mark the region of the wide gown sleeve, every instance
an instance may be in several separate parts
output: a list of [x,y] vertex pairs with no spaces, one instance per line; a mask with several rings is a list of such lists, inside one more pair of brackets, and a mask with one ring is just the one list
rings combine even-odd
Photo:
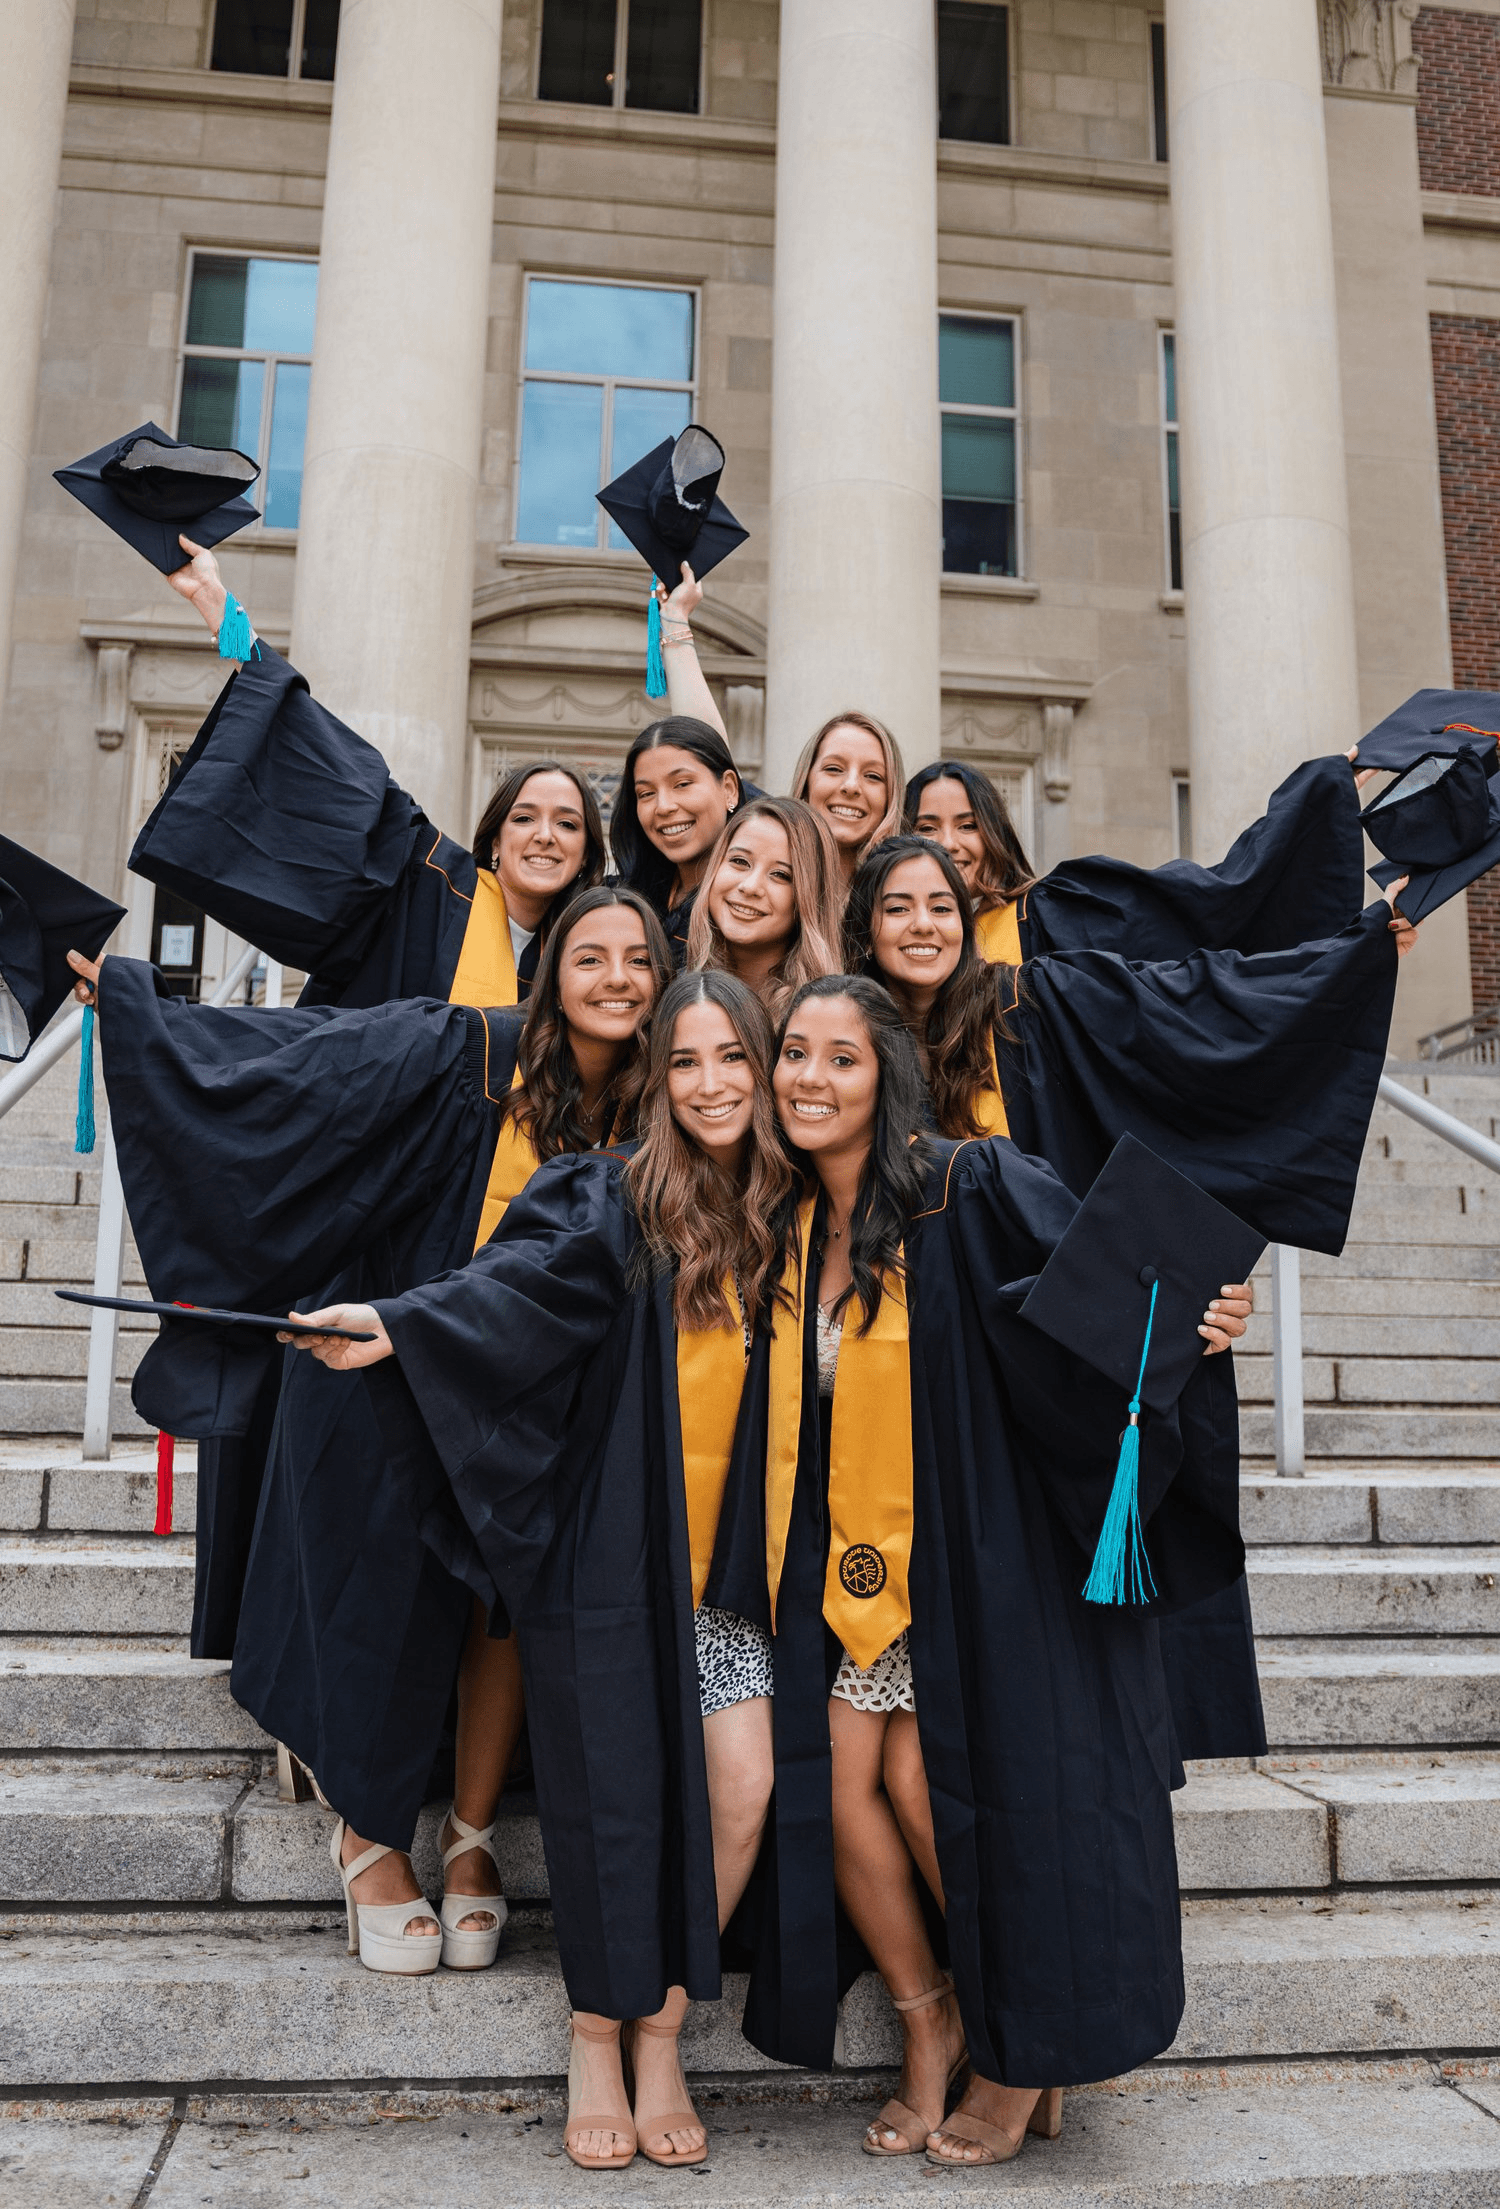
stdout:
[[1002,1045],[1003,1081],[1012,1132],[1027,1150],[1042,1153],[1081,1194],[1120,1135],[1129,1131],[1269,1238],[1337,1255],[1346,1237],[1362,1152],[1388,1042],[1397,960],[1386,905],[1378,903],[1336,937],[1274,954],[1200,951],[1182,960],[1145,963],[1096,950],[1027,962],[1010,1046]]
[[520,1608],[573,1486],[608,1432],[626,1332],[616,1325],[628,1300],[636,1229],[620,1185],[621,1162],[613,1156],[558,1157],[542,1166],[510,1205],[495,1235],[464,1266],[376,1307],[394,1345],[395,1359],[369,1369],[367,1377],[392,1444],[397,1473],[417,1492],[419,1511],[432,1500],[422,1463],[423,1444],[446,1478],[487,1570],[513,1615]]
[[304,678],[263,644],[224,689],[166,792],[140,832],[128,863],[133,871],[185,898],[275,960],[317,975],[327,987],[350,979],[400,885],[425,820],[418,805],[392,779],[381,754],[312,698]]
[[1024,910],[1031,954],[1084,949],[1125,950],[1135,959],[1171,959],[1201,948],[1256,953],[1283,949],[1338,933],[1360,913],[1366,892],[1359,802],[1350,763],[1340,754],[1304,762],[1272,795],[1265,814],[1242,833],[1221,863],[1210,867],[1179,859],[1150,870],[1101,855],[1062,862],[1029,892]]

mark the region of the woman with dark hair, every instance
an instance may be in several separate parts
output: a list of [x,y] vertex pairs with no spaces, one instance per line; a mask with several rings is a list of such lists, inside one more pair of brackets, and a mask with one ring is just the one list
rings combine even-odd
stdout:
[[731,971],[754,988],[774,1015],[802,982],[839,969],[844,880],[837,849],[823,817],[796,799],[761,796],[749,800],[730,819],[710,855],[687,934],[687,966]]
[[823,814],[838,847],[847,880],[869,849],[900,828],[904,770],[896,740],[880,721],[865,712],[852,710],[832,716],[811,738],[794,765],[790,793]]
[[746,793],[724,738],[701,720],[675,715],[651,724],[635,739],[625,761],[611,823],[611,845],[620,880],[648,899],[659,915],[679,960],[710,852]]
[[[566,2150],[584,2169],[619,2169],[640,2151],[669,2167],[703,2162],[707,2140],[682,2078],[675,2045],[689,1999],[719,1997],[718,1935],[741,1897],[757,1853],[771,1785],[769,1637],[741,1614],[704,1600],[732,1458],[764,1457],[764,1324],[783,1264],[779,1229],[792,1178],[777,1129],[768,1073],[773,1035],[759,999],[736,977],[709,969],[679,976],[654,1013],[633,1150],[552,1162],[535,1175],[496,1236],[463,1269],[391,1300],[333,1306],[312,1316],[375,1334],[367,1344],[329,1337],[305,1345],[336,1370],[372,1368],[371,1385],[415,1408],[436,1455],[430,1478],[464,1515],[479,1571],[493,1580],[516,1624],[528,1689],[536,1782],[563,1973],[574,2008]],[[624,2091],[619,2020],[633,2020],[634,2109]]]
[[[314,700],[297,670],[252,635],[248,660],[231,676],[136,841],[128,865],[307,979],[299,1004],[365,1006],[420,995],[483,1008],[514,1004],[526,996],[545,932],[572,892],[604,878],[604,836],[597,802],[581,775],[553,761],[515,770],[490,799],[469,849],[434,828],[419,804],[393,781],[381,753]],[[230,1656],[277,1398],[270,1384],[246,1435],[200,1446],[192,1654]],[[228,602],[215,556],[183,538],[188,563],[168,580],[217,634]]]
[[1018,964],[1021,956],[1012,911],[1016,898],[1034,881],[1034,873],[1001,794],[983,771],[958,761],[938,761],[919,770],[906,785],[902,828],[943,847],[958,870],[972,899],[979,950],[987,960]]
[[[552,930],[527,1017],[418,1000],[363,1010],[216,1011],[160,994],[154,969],[116,957],[97,970],[104,1058],[126,1198],[153,1295],[235,1308],[280,1310],[321,1281],[327,1299],[396,1292],[468,1259],[542,1161],[593,1147],[629,1123],[639,1085],[637,1029],[671,974],[670,955],[652,911],[630,891],[598,887],[575,899]],[[465,1911],[461,1898],[497,1897],[492,1820],[523,1709],[516,1647],[494,1588],[462,1576],[463,1545],[383,1477],[398,1429],[356,1381],[294,1357],[286,1360],[234,1654],[231,1690],[342,1815],[331,1842],[348,1901],[350,1945],[371,1969],[406,1973],[493,1961],[504,1907]],[[169,1323],[137,1371],[133,1397],[152,1423],[185,1436],[237,1432],[272,1353]],[[441,1924],[422,1898],[408,1855],[456,1683],[459,1716]]]

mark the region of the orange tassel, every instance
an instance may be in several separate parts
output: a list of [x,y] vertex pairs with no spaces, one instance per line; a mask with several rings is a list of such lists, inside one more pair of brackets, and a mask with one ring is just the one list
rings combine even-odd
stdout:
[[170,1535],[173,1529],[174,1436],[159,1431],[157,1441],[157,1504],[154,1534],[158,1536]]

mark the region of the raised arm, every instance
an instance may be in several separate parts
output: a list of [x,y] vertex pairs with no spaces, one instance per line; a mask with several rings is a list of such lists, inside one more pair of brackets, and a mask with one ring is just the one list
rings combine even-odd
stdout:
[[686,561],[682,565],[682,579],[669,596],[659,582],[655,590],[662,609],[662,649],[668,689],[668,704],[671,715],[692,717],[705,723],[728,741],[728,733],[699,662],[690,624],[692,615],[703,599],[703,590]]

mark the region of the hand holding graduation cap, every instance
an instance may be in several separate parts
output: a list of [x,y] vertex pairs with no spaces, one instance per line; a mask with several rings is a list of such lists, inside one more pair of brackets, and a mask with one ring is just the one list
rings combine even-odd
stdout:
[[217,633],[222,623],[228,597],[214,553],[182,535],[178,541],[189,557],[183,566],[166,577],[170,587],[198,611],[211,632]]
[[276,1339],[301,1351],[308,1351],[334,1371],[347,1371],[367,1367],[393,1354],[393,1345],[373,1306],[348,1302],[311,1312],[288,1314],[303,1326],[323,1324],[373,1336],[371,1340],[353,1341],[344,1336],[307,1334],[279,1334]]

